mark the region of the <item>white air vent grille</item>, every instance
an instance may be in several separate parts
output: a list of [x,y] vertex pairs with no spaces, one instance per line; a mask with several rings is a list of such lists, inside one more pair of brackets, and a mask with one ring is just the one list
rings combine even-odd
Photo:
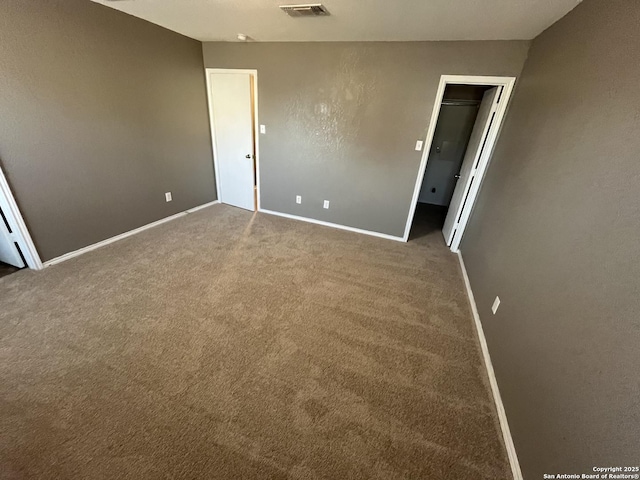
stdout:
[[321,4],[301,4],[297,5],[283,5],[279,7],[281,9],[290,16],[295,17],[325,16],[330,15],[327,9]]

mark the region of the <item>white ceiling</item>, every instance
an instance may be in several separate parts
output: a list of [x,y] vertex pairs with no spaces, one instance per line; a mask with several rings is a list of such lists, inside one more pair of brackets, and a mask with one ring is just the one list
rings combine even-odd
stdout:
[[580,0],[326,0],[322,2],[332,15],[328,17],[291,18],[277,7],[282,4],[309,3],[304,0],[107,0],[92,0],[202,41],[236,41],[237,33],[243,33],[256,41],[394,41],[532,39],[576,6]]

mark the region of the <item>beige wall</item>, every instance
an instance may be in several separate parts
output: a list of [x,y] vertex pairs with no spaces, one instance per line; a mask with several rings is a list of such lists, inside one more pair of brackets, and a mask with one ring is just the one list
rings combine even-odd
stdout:
[[[504,129],[461,248],[471,280],[525,479],[538,480],[546,473],[590,473],[593,466],[638,465],[640,448],[640,125],[640,34],[640,3],[627,0],[587,0],[533,42]],[[495,317],[489,309],[496,295],[503,301]]]
[[[1,0],[0,5],[0,160],[43,261],[215,199],[215,191],[201,47],[200,43],[146,22],[85,0]],[[164,203],[165,191],[173,191],[173,203]]]
[[[444,74],[518,76],[526,58],[529,42],[523,41],[494,42],[290,43],[204,43],[205,66],[213,68],[247,68],[258,70],[259,104],[259,122],[266,125],[267,134],[260,137],[261,208],[288,213],[396,236],[403,235],[421,157],[414,149],[416,140],[425,138],[440,76]],[[324,199],[330,200],[330,210],[321,208]],[[296,194],[304,197],[301,206],[295,203]]]

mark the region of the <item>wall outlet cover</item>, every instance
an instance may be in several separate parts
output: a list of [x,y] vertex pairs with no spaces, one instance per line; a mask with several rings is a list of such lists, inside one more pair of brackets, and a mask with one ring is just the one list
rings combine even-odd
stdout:
[[166,202],[171,202],[172,200],[172,193],[170,192],[166,192],[165,195]]
[[300,195],[299,195],[297,196],[296,197],[296,202],[297,204],[301,204],[302,200]]
[[491,308],[494,315],[495,315],[501,302],[498,296],[496,296],[496,297]]
[[329,209],[329,204],[330,204],[329,200],[324,200],[323,207],[325,209]]
[[423,145],[423,141],[420,141],[420,140],[416,142],[415,150],[418,151],[422,151]]

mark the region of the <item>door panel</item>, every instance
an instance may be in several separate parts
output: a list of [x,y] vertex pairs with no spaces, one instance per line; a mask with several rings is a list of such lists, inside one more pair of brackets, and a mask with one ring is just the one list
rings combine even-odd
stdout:
[[448,246],[450,246],[467,196],[473,181],[475,180],[475,170],[487,136],[489,132],[492,116],[495,115],[499,90],[503,87],[495,87],[486,91],[483,97],[462,164],[459,178],[455,187],[443,229],[443,235]]
[[210,77],[211,99],[213,118],[218,171],[219,198],[221,202],[249,210],[254,210],[254,153],[251,84],[251,73],[212,73]]
[[26,266],[13,240],[6,223],[6,218],[1,210],[0,211],[0,236],[0,261],[1,261],[7,264],[22,268]]

